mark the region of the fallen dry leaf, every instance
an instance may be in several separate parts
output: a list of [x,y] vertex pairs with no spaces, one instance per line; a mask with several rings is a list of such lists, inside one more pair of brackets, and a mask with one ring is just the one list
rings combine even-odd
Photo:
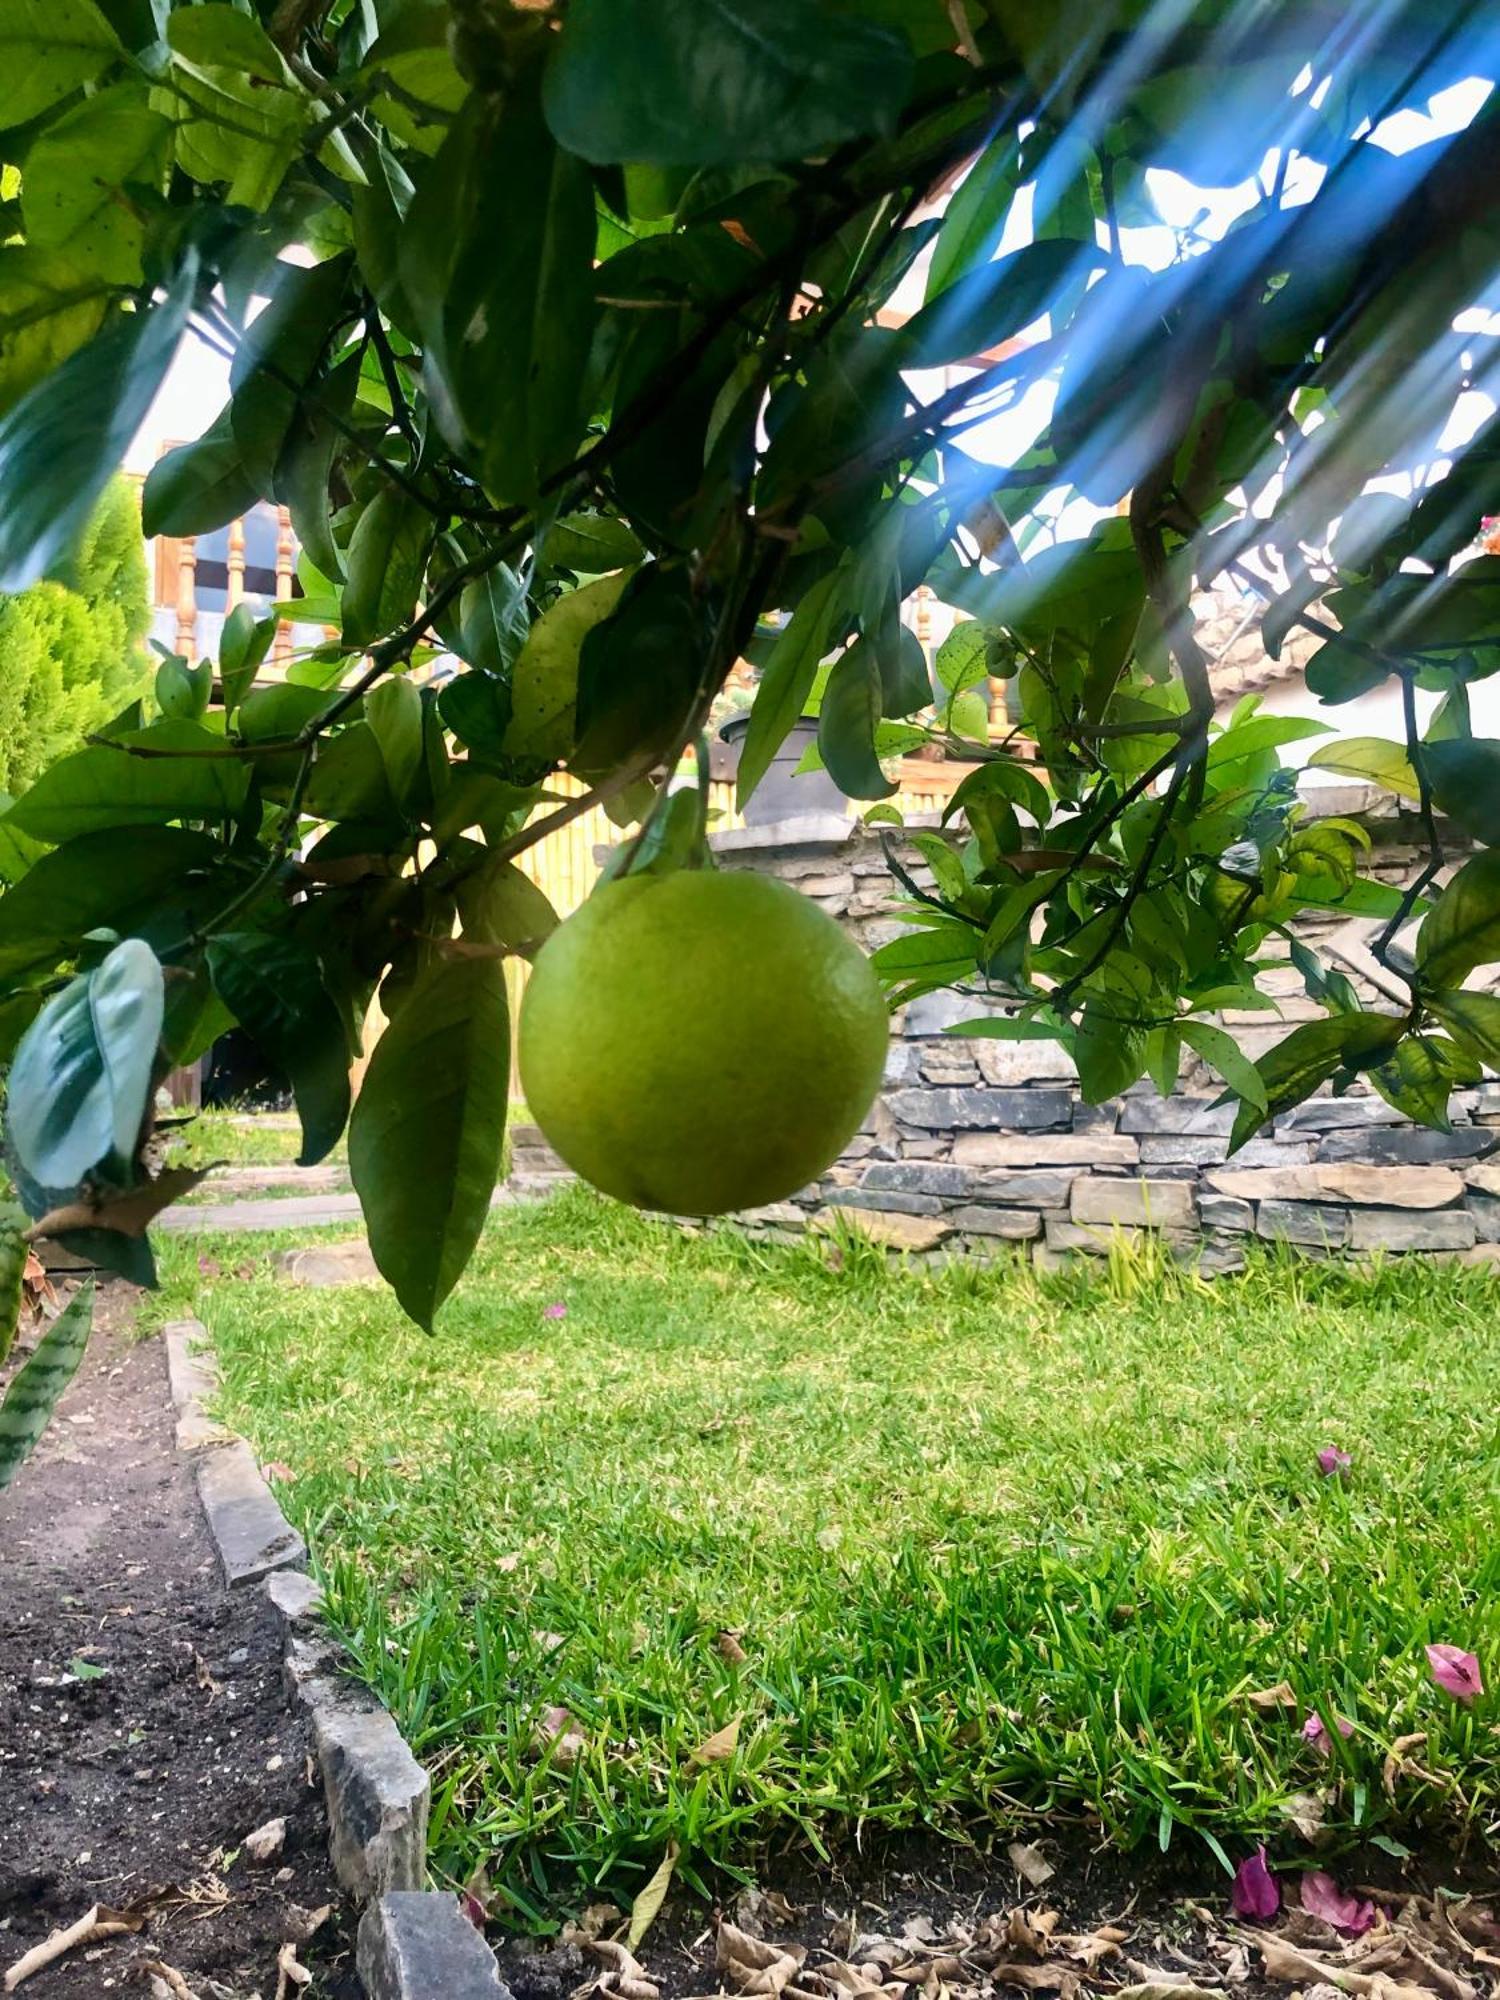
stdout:
[[782,1948],[754,1936],[726,1920],[720,1923],[715,1942],[715,1964],[727,1982],[741,1993],[773,1996],[780,1995],[794,1982],[806,1959],[806,1946],[794,1945]]
[[1064,2000],[1071,2000],[1081,1986],[1081,1974],[1076,1967],[1055,1960],[1041,1965],[1032,1965],[1014,1962],[998,1963],[989,1969],[995,1983],[1016,1985],[1030,1991],[1060,1993]]
[[1318,1839],[1323,1829],[1325,1800],[1322,1794],[1302,1792],[1291,1795],[1286,1802],[1284,1809],[1288,1821],[1304,1840],[1312,1843]]
[[709,1737],[691,1753],[688,1759],[689,1764],[701,1764],[723,1761],[731,1756],[737,1747],[740,1729],[740,1718],[736,1717],[728,1724]]
[[1051,1936],[1059,1921],[1058,1913],[1050,1911],[1033,1913],[1018,1907],[1010,1911],[1006,1925],[1006,1941],[1014,1949],[1033,1952],[1037,1957],[1045,1957],[1050,1949]]
[[741,1664],[747,1661],[748,1655],[740,1642],[743,1635],[741,1631],[726,1628],[718,1633],[716,1641],[717,1649],[723,1659],[732,1664]]
[[143,1961],[138,1969],[150,1979],[152,2000],[199,2000],[199,1997],[179,1970],[161,1961]]
[[1263,1709],[1287,1707],[1295,1708],[1298,1704],[1296,1694],[1287,1681],[1283,1680],[1273,1686],[1259,1690],[1247,1691],[1241,1698],[1252,1706]]
[[1206,1988],[1193,1983],[1165,1978],[1161,1980],[1144,1982],[1118,1989],[1111,2000],[1223,2000],[1222,1989]]
[[538,1757],[550,1756],[553,1763],[565,1767],[574,1764],[587,1748],[587,1739],[566,1707],[554,1706],[545,1709],[532,1730],[532,1752]]
[[618,2000],[660,2000],[660,1989],[626,1947],[612,1940],[598,1938],[588,1941],[587,1949],[604,1962],[606,1969],[598,1983],[601,1992],[618,1996]]
[[629,1950],[636,1950],[660,1910],[672,1878],[680,1851],[676,1840],[669,1843],[661,1862],[635,1899],[632,1909],[627,1939]]
[[1019,1874],[1034,1888],[1040,1888],[1053,1878],[1056,1871],[1035,1846],[1020,1842],[1012,1842],[1007,1847],[1007,1856]]
[[53,1931],[47,1938],[27,1952],[8,1969],[3,1982],[5,1993],[13,1992],[29,1978],[80,1946],[101,1941],[109,1937],[140,1932],[146,1916],[131,1910],[120,1911],[96,1904],[73,1924]]
[[288,1941],[282,1945],[277,1958],[277,1983],[275,2000],[287,2000],[294,1989],[299,1990],[310,1986],[313,1974],[297,1959],[295,1943]]
[[1424,1730],[1395,1738],[1384,1760],[1382,1772],[1382,1785],[1389,1799],[1394,1800],[1397,1780],[1404,1777],[1414,1777],[1444,1789],[1446,1780],[1415,1762],[1408,1753],[1424,1746],[1429,1738]]

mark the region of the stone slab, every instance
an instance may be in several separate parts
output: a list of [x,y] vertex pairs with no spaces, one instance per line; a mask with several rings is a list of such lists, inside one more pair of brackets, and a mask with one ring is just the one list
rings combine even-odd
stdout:
[[1467,1196],[1466,1207],[1475,1219],[1478,1241],[1482,1244],[1500,1244],[1500,1198],[1477,1190],[1471,1190]]
[[303,1679],[297,1691],[309,1712],[316,1755],[323,1777],[330,1824],[330,1855],[340,1883],[360,1903],[395,1890],[418,1890],[426,1880],[426,1849],[430,1783],[387,1711],[365,1690],[338,1676]]
[[1066,1090],[1044,1088],[1003,1090],[976,1087],[945,1089],[908,1089],[892,1092],[886,1103],[899,1123],[927,1130],[953,1130],[973,1128],[1022,1132],[1067,1126],[1071,1117],[1072,1097]]
[[1183,1093],[1164,1099],[1153,1092],[1148,1095],[1126,1097],[1120,1120],[1120,1131],[1136,1134],[1179,1134],[1205,1137],[1230,1134],[1238,1108],[1237,1104],[1217,1106],[1214,1098]]
[[1139,1160],[1139,1145],[1134,1137],[1103,1132],[1084,1134],[1042,1132],[1023,1137],[994,1134],[961,1134],[954,1139],[952,1157],[956,1165],[1025,1169],[1068,1165],[1083,1170],[1109,1166],[1135,1166]]
[[[943,1202],[934,1195],[886,1189],[873,1189],[851,1186],[838,1188],[838,1205],[866,1212],[911,1216],[935,1216],[942,1212]],[[837,1186],[832,1172],[827,1178]]]
[[[1225,1163],[1228,1153],[1227,1136],[1142,1135],[1139,1140],[1141,1163],[1146,1166],[1173,1166],[1202,1167]],[[1312,1158],[1312,1144],[1308,1141],[1294,1141],[1259,1134],[1244,1144],[1234,1156],[1236,1162],[1245,1165],[1308,1164]]]
[[1250,1233],[1254,1230],[1255,1210],[1250,1202],[1225,1195],[1209,1192],[1199,1192],[1199,1217],[1203,1228],[1240,1233]]
[[357,1196],[352,1194],[329,1194],[170,1206],[153,1219],[153,1228],[188,1233],[215,1233],[227,1231],[260,1231],[322,1227],[359,1220],[362,1215]]
[[1386,1167],[1357,1164],[1319,1164],[1302,1167],[1274,1167],[1265,1169],[1225,1168],[1210,1172],[1205,1178],[1214,1191],[1248,1200],[1274,1199],[1422,1209],[1444,1208],[1460,1199],[1464,1184],[1457,1173],[1442,1167]]
[[1072,1081],[1078,1073],[1073,1058],[1056,1042],[1045,1040],[1003,1041],[979,1038],[969,1044],[975,1051],[980,1071],[986,1082],[998,1086],[1014,1086],[1039,1082]]
[[1416,1211],[1404,1209],[1363,1208],[1350,1211],[1349,1246],[1355,1250],[1467,1250],[1475,1246],[1477,1233],[1475,1217],[1465,1210]]
[[200,1497],[227,1586],[234,1588],[257,1582],[275,1569],[300,1566],[307,1557],[303,1539],[287,1522],[263,1477],[249,1445],[239,1440],[204,1452],[197,1460],[197,1478]]
[[948,1218],[955,1229],[962,1233],[1019,1241],[1041,1236],[1043,1219],[1037,1212],[1014,1208],[990,1208],[970,1205],[953,1211]]
[[861,1188],[874,1191],[899,1191],[1007,1205],[1034,1205],[1040,1207],[1064,1207],[1075,1174],[1061,1171],[1007,1174],[950,1163],[903,1160],[874,1162],[863,1171]]
[[1324,1133],[1350,1128],[1366,1128],[1405,1123],[1403,1116],[1384,1100],[1372,1094],[1314,1098],[1277,1117],[1277,1129],[1302,1133]]
[[1448,1133],[1407,1125],[1362,1132],[1339,1131],[1325,1136],[1318,1146],[1318,1161],[1357,1161],[1380,1165],[1451,1163],[1481,1159],[1500,1146],[1500,1131],[1487,1128],[1460,1128]]
[[306,1245],[278,1253],[273,1261],[278,1273],[292,1283],[319,1288],[334,1288],[354,1284],[382,1282],[367,1239],[360,1237],[342,1243]]
[[816,1221],[826,1224],[837,1219],[855,1228],[875,1242],[889,1248],[910,1251],[921,1251],[933,1248],[952,1234],[952,1221],[946,1217],[913,1216],[866,1209],[840,1202],[828,1204],[817,1212]]
[[225,1441],[228,1433],[206,1414],[206,1407],[218,1389],[218,1371],[203,1323],[194,1319],[169,1323],[164,1329],[170,1392],[176,1412],[176,1446],[183,1451],[194,1451]]
[[1188,1182],[1084,1175],[1073,1182],[1069,1209],[1073,1222],[1086,1225],[1123,1225],[1164,1229],[1191,1228],[1197,1219],[1193,1188]]
[[1264,1238],[1323,1248],[1339,1247],[1345,1244],[1351,1210],[1344,1207],[1276,1199],[1261,1201],[1256,1222],[1257,1233]]
[[1488,1163],[1479,1162],[1466,1165],[1462,1170],[1464,1181],[1469,1188],[1492,1197],[1500,1197],[1500,1163]]
[[361,1919],[357,1934],[356,1966],[367,2000],[495,2000],[509,1992],[500,1979],[495,1954],[466,1917],[452,1893],[437,1891],[391,1892],[372,1901]]

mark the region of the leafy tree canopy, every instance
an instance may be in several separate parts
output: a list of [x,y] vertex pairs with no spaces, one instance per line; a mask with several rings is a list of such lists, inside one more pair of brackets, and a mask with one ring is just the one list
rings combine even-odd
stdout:
[[69,568],[69,582],[43,581],[14,597],[0,598],[0,793],[14,794],[32,782],[44,768],[145,690],[149,678],[141,645],[150,617],[139,505],[130,484],[120,477],[110,483]]
[[[1471,737],[1467,690],[1500,667],[1500,558],[1463,558],[1495,493],[1496,419],[1451,445],[1454,400],[1494,375],[1496,98],[1470,88],[1468,124],[1423,122],[1435,96],[1497,72],[1493,10],[1456,0],[1148,5],[1142,0],[555,0],[0,0],[0,156],[14,169],[0,269],[0,587],[18,590],[62,565],[183,339],[231,356],[231,399],[203,437],[165,458],[146,485],[148,532],[203,533],[268,497],[289,506],[303,550],[304,610],[340,635],[297,658],[285,687],[253,687],[272,627],[236,613],[212,674],[164,667],[156,704],[52,764],[0,819],[0,1031],[12,1051],[7,1132],[29,1209],[133,1257],[160,1188],[140,1184],[151,1081],[237,1019],[293,1077],[310,1160],[344,1127],[359,1022],[375,990],[397,1027],[359,1099],[355,1152],[377,1255],[429,1321],[480,1226],[504,1108],[484,1085],[438,1120],[402,1113],[412,1075],[461,1077],[478,1035],[502,1062],[508,1024],[495,955],[533,950],[552,920],[514,858],[581,806],[547,790],[565,768],[641,834],[627,866],[694,859],[697,817],[654,807],[765,613],[791,614],[766,658],[739,781],[751,788],[836,652],[821,702],[820,753],[847,792],[879,805],[889,754],[935,738],[974,758],[947,843],[920,837],[940,886],[880,964],[896,996],[964,979],[1014,1002],[1007,1033],[1060,1035],[1097,1099],[1198,1050],[1242,1103],[1237,1139],[1321,1084],[1363,1071],[1405,1112],[1440,1122],[1450,1089],[1500,1054],[1500,1003],[1463,986],[1500,949],[1499,744]],[[1359,827],[1304,818],[1277,749],[1309,724],[1245,712],[1220,730],[1187,602],[1196,586],[1245,573],[1275,580],[1268,644],[1300,622],[1322,639],[1307,679],[1330,708],[1387,684],[1399,693],[1407,739],[1319,752],[1409,800],[1425,825],[1430,862],[1405,895],[1363,877]],[[1326,1013],[1251,1066],[1210,1016],[1254,999],[1257,958],[1305,907],[1370,915],[1407,1002],[1375,1014],[1299,943],[1295,959]],[[970,616],[939,654],[937,700],[896,614],[921,581]],[[1238,189],[1230,226],[1164,228],[1158,200],[1179,186]],[[1014,464],[985,462],[982,426],[1025,402],[1039,429]],[[449,1190],[441,1243],[412,1243],[403,1182]],[[990,674],[1014,681],[1015,743],[987,743],[978,691]],[[1445,826],[1482,846],[1440,889]],[[438,646],[464,666],[438,690],[413,676]],[[900,324],[886,307],[904,276],[922,301]],[[1049,541],[1064,502],[1089,532]],[[1418,691],[1442,696],[1423,734]]]

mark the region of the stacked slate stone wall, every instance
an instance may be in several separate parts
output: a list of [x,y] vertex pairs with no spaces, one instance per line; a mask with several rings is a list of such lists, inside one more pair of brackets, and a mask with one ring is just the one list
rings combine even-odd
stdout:
[[[1247,1238],[1280,1239],[1312,1254],[1424,1253],[1500,1262],[1500,1081],[1457,1095],[1451,1133],[1414,1126],[1362,1084],[1341,1098],[1322,1091],[1226,1160],[1234,1106],[1215,1108],[1218,1081],[1195,1061],[1183,1069],[1177,1093],[1165,1100],[1147,1083],[1100,1107],[1083,1103],[1070,1059],[1054,1042],[954,1039],[944,1029],[1001,1007],[973,994],[944,991],[912,1001],[895,1018],[884,1089],[862,1131],[818,1184],[745,1220],[776,1233],[844,1216],[883,1242],[928,1258],[1019,1245],[1040,1265],[1107,1252],[1118,1228],[1130,1239],[1153,1230],[1208,1271],[1238,1268]],[[900,898],[876,832],[835,816],[716,834],[718,864],[773,873],[812,897],[870,949],[901,931]],[[1364,789],[1331,788],[1313,795],[1313,809],[1363,817],[1374,839],[1373,872],[1388,882],[1408,881],[1422,859],[1410,820],[1378,814]],[[1310,916],[1300,928],[1349,977],[1369,1004],[1395,1007],[1405,994],[1368,952],[1374,924]],[[1291,964],[1273,966],[1262,981],[1280,1011],[1227,1010],[1218,1018],[1247,1054],[1256,1059],[1299,1022],[1320,1015]],[[922,883],[921,858],[908,851],[902,863]]]

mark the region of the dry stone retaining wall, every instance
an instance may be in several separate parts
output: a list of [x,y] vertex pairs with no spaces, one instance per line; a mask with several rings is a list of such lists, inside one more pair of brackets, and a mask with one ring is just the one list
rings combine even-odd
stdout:
[[[946,991],[915,999],[896,1016],[883,1091],[864,1127],[821,1181],[795,1198],[745,1218],[766,1231],[788,1231],[845,1216],[887,1244],[927,1257],[1021,1245],[1040,1266],[1108,1250],[1118,1229],[1129,1239],[1153,1230],[1209,1270],[1236,1269],[1248,1238],[1284,1241],[1312,1254],[1425,1253],[1500,1262],[1500,1081],[1457,1095],[1449,1134],[1414,1126],[1362,1085],[1341,1098],[1324,1092],[1288,1113],[1227,1161],[1234,1106],[1216,1107],[1217,1081],[1195,1061],[1184,1069],[1177,1094],[1163,1100],[1147,1083],[1102,1106],[1082,1102],[1071,1060],[1055,1043],[954,1039],[945,1029],[999,1007],[980,996]],[[900,932],[900,895],[875,832],[834,816],[718,834],[713,840],[721,867],[761,869],[787,880],[849,927],[867,949]],[[1272,968],[1263,982],[1281,1011],[1227,1011],[1219,1018],[1247,1054],[1257,1058],[1300,1021],[1320,1015],[1290,963]],[[1329,954],[1372,1004],[1403,996],[1369,954],[1367,937],[1378,927],[1333,917],[1304,924],[1306,939]],[[1370,797],[1339,787],[1316,796],[1323,812],[1363,813],[1376,840],[1375,869],[1386,880],[1401,882],[1420,861],[1406,821],[1370,815]],[[902,862],[920,882],[920,859],[908,854]]]

